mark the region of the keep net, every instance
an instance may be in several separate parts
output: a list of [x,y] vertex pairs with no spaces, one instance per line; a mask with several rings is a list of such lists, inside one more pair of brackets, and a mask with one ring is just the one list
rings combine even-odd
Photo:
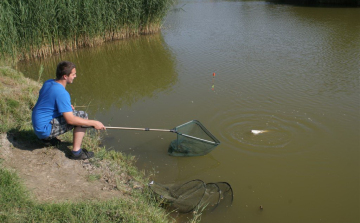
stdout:
[[170,209],[175,210],[181,213],[187,213],[194,210],[213,211],[220,203],[227,206],[231,206],[233,199],[233,192],[231,187],[229,183],[225,182],[210,183],[206,183],[201,180],[192,180],[182,184],[171,184],[165,185],[153,182],[152,181],[149,185],[151,189],[158,197],[164,201],[165,206]]

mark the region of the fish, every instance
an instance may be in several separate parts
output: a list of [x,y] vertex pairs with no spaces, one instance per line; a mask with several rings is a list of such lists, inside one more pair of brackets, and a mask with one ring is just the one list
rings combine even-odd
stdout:
[[252,133],[255,135],[263,133],[268,132],[268,130],[251,130],[251,134]]

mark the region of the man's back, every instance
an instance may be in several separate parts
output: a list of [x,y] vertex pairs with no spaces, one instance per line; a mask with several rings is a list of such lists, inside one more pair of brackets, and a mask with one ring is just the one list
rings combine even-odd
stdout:
[[46,81],[41,89],[39,93],[39,98],[33,110],[32,115],[32,121],[34,130],[37,136],[41,139],[48,137],[50,134],[52,126],[50,123],[52,119],[61,116],[63,112],[68,112],[72,111],[70,95],[61,84],[58,83],[53,79]]

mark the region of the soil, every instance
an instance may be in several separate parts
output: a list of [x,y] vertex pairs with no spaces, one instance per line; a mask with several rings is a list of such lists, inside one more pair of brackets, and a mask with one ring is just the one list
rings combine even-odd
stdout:
[[0,164],[8,169],[14,170],[23,182],[34,199],[40,202],[54,202],[96,200],[101,200],[113,198],[126,199],[129,193],[132,189],[141,187],[138,183],[134,182],[131,177],[123,173],[119,175],[112,172],[105,161],[98,162],[96,166],[87,160],[81,161],[68,159],[68,155],[70,151],[67,147],[69,145],[62,145],[58,147],[45,147],[33,143],[19,142],[12,134],[0,134]]

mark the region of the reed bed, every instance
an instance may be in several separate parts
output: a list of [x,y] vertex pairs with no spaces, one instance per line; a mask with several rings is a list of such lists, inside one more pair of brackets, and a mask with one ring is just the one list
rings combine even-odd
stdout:
[[104,42],[143,34],[147,34],[157,32],[160,28],[161,22],[167,11],[171,0],[46,0],[42,1],[20,0],[2,0],[0,3],[0,50],[2,57],[6,57],[10,56],[17,60],[28,59],[34,57],[44,57],[52,54],[87,46],[92,46],[100,44]]

